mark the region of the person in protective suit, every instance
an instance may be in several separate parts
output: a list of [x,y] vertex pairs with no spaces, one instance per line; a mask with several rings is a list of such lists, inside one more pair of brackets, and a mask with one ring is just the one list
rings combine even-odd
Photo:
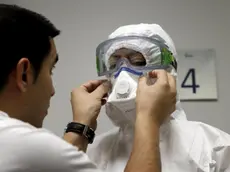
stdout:
[[[122,172],[124,169],[130,155],[132,149],[132,145],[134,137],[135,114],[135,101],[137,85],[139,77],[148,74],[149,71],[157,69],[164,69],[177,79],[177,54],[175,46],[169,35],[158,24],[138,24],[136,25],[128,25],[120,27],[110,34],[107,40],[98,45],[96,52],[97,58],[97,68],[98,76],[105,76],[112,82],[112,89],[109,95],[106,106],[106,114],[113,123],[115,127],[109,131],[96,137],[94,144],[90,147],[87,153],[92,161],[97,164],[97,166],[105,171],[112,172]],[[230,171],[230,136],[222,131],[206,124],[199,122],[188,121],[179,99],[179,95],[177,94],[176,110],[171,115],[160,127],[160,149],[162,168],[162,172],[193,172],[197,171],[202,172],[225,172]],[[149,84],[154,84],[154,80],[148,80]]]

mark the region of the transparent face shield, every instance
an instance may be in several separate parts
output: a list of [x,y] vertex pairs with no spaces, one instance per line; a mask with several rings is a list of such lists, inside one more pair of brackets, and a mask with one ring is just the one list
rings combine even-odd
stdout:
[[[119,37],[105,41],[98,45],[97,49],[96,50],[96,57],[97,73],[99,77],[102,76],[110,76],[115,73],[119,71],[124,63],[125,63],[127,68],[130,68],[136,71],[140,71],[141,72],[154,70],[159,69],[163,69],[167,70],[168,69],[173,68],[177,71],[177,63],[172,53],[171,53],[166,45],[157,39],[145,37],[135,36],[125,36],[123,37]],[[115,64],[111,65],[108,62],[110,57],[108,57],[108,52],[114,44],[120,45],[118,44],[122,44],[126,41],[131,41],[133,42],[137,41],[148,44],[148,45],[155,44],[153,45],[160,49],[160,64],[149,63],[143,64],[132,64],[128,58],[117,58]]]

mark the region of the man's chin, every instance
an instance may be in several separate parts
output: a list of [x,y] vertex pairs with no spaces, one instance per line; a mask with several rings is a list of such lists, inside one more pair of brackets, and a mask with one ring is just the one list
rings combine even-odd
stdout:
[[48,113],[48,111],[44,111],[46,112],[41,113],[39,119],[38,120],[40,121],[37,122],[35,127],[40,128],[41,128],[43,127],[43,123]]
[[42,121],[44,121],[44,120],[47,116],[48,115],[48,111],[47,111],[43,113],[42,117]]
[[41,120],[40,118],[39,121],[34,121],[33,123],[29,123],[32,125],[37,128],[42,128],[43,126],[43,119]]

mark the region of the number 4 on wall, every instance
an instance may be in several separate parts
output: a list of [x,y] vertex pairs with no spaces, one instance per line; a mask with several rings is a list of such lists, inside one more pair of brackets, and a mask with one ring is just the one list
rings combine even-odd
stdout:
[[[186,75],[184,80],[183,81],[181,85],[182,88],[192,88],[193,90],[194,95],[196,93],[196,89],[200,87],[200,86],[196,84],[196,80],[195,69],[192,68],[191,70],[190,68]],[[186,84],[187,81],[190,76],[193,78],[191,78],[192,80],[192,84]]]

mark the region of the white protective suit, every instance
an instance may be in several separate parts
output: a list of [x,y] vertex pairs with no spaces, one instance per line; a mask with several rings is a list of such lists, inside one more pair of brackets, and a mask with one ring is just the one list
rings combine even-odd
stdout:
[[[230,135],[229,135],[218,129],[200,122],[187,121],[185,113],[181,106],[179,98],[176,105],[176,111],[172,114],[170,119],[163,124],[160,129],[160,148],[162,167],[162,172],[226,172],[230,171]],[[112,121],[114,123],[115,127],[109,131],[96,137],[95,141],[89,148],[87,153],[92,161],[96,163],[98,167],[108,172],[123,172],[131,152],[134,134],[133,131],[134,128],[132,118],[135,118],[135,111],[128,115],[121,111],[120,112],[115,109],[111,109],[109,103],[106,107],[106,112],[108,116]],[[166,44],[172,53],[176,56],[176,50],[173,42],[169,35],[157,24],[141,24],[135,25],[122,26],[109,36],[109,39],[121,36],[147,36],[145,37],[159,36]],[[123,48],[139,47],[140,51],[146,59],[147,63],[151,60],[152,55],[150,50],[151,46],[136,42],[128,42],[121,45],[114,45],[108,53],[108,56],[112,54],[116,49]]]

